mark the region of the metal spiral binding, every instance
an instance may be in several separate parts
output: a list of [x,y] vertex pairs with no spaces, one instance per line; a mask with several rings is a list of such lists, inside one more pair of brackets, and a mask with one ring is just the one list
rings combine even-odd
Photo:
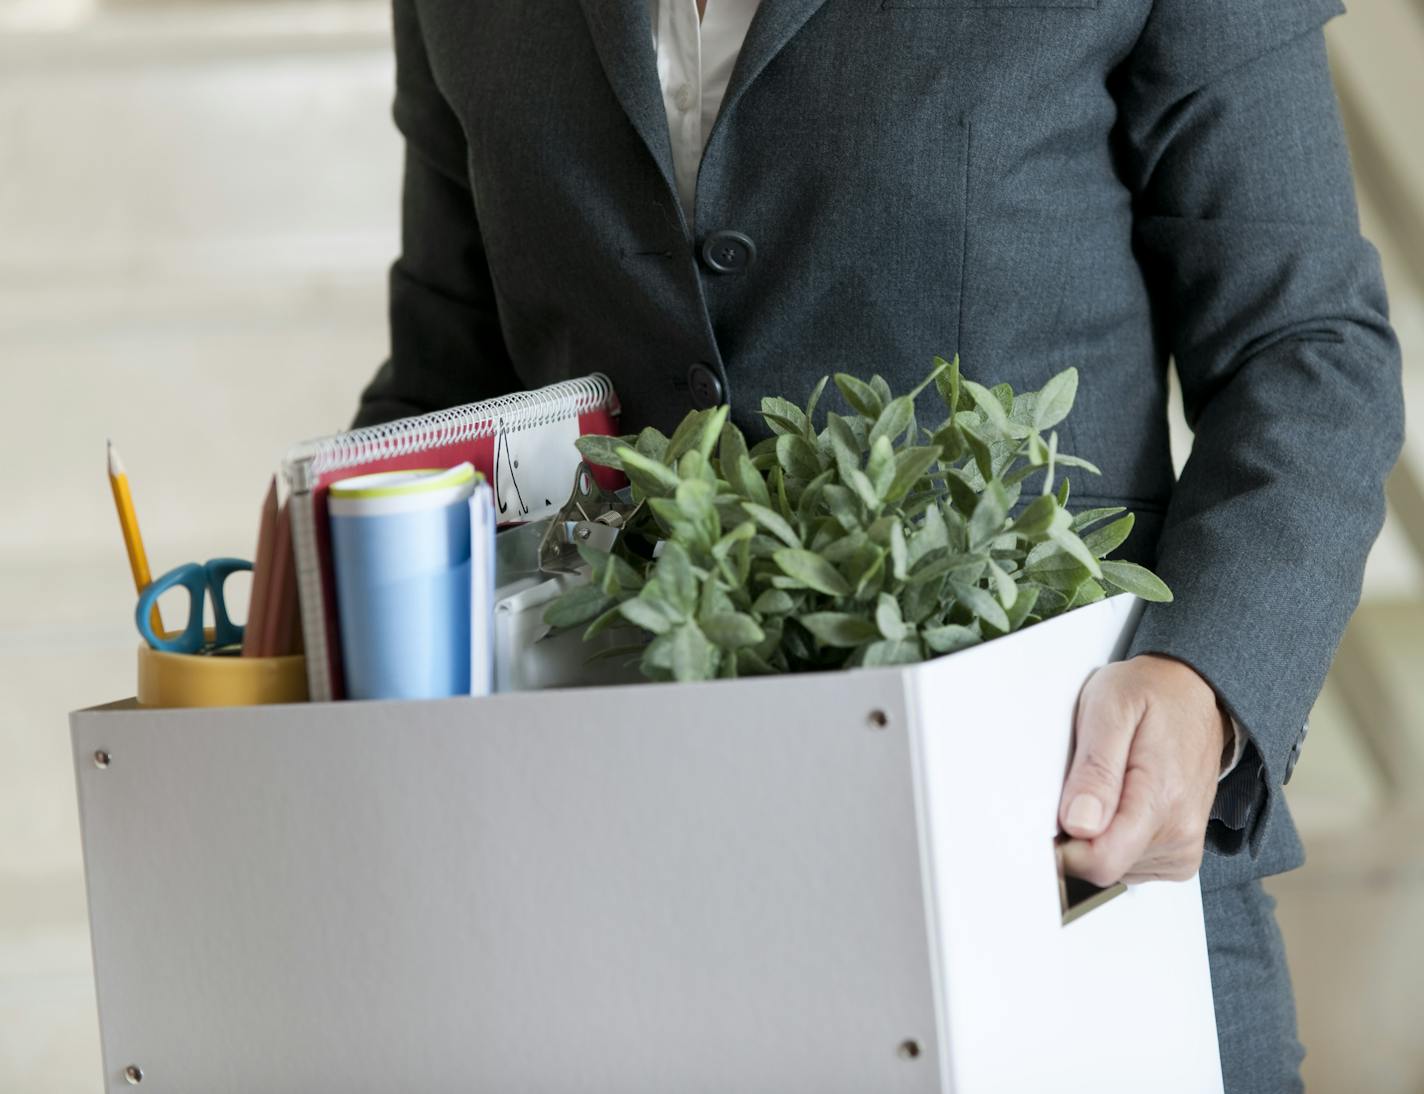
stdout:
[[302,457],[310,458],[309,473],[314,477],[327,472],[491,436],[499,429],[507,432],[530,429],[609,405],[613,397],[613,386],[606,376],[596,373],[587,377],[561,382],[530,392],[520,392],[477,403],[389,423],[362,428],[322,440],[290,458],[291,463],[305,462]]

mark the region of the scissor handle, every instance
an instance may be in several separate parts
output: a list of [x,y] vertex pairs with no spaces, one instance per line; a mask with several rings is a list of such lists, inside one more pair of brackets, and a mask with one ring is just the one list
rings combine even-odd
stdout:
[[205,565],[208,587],[213,601],[215,626],[214,645],[220,647],[242,643],[246,627],[233,624],[227,612],[224,594],[225,582],[230,575],[236,572],[253,570],[252,562],[234,558],[216,558],[208,561]]
[[[136,605],[136,621],[140,634],[152,648],[165,652],[197,654],[206,646],[203,624],[205,596],[211,597],[214,613],[214,647],[221,647],[242,643],[245,628],[232,623],[225,604],[224,585],[231,573],[252,570],[252,562],[234,558],[217,558],[203,564],[191,563],[175,568],[145,587]],[[151,609],[162,594],[179,584],[188,590],[190,602],[188,619],[184,630],[171,638],[156,634],[151,625]]]
[[[209,578],[204,568],[196,563],[190,563],[175,568],[149,584],[140,593],[135,611],[137,627],[144,640],[154,649],[166,652],[196,654],[204,647],[203,618],[204,597],[209,585]],[[151,626],[152,608],[162,594],[178,585],[185,587],[189,594],[190,603],[188,620],[184,629],[174,637],[166,637],[156,633]]]

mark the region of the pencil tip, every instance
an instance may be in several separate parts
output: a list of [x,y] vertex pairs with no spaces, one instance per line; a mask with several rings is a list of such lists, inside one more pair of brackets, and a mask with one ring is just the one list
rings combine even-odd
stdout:
[[123,474],[123,466],[117,450],[113,444],[112,440],[107,440],[107,450],[109,470],[110,474],[116,476]]

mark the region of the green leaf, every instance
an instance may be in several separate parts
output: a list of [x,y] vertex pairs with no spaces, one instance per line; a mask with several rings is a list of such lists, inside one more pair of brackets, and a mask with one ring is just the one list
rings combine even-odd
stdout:
[[1125,507],[1108,507],[1085,510],[1074,515],[1071,526],[1074,531],[1081,534],[1087,529],[1104,520],[1126,512]]
[[624,558],[580,544],[577,549],[584,561],[590,565],[593,583],[597,584],[607,593],[612,595],[622,591],[635,591],[641,588],[644,582],[641,574]]
[[1038,394],[1032,424],[1035,430],[1041,431],[1056,425],[1066,417],[1072,408],[1078,388],[1079,376],[1076,369],[1071,367],[1053,376]]
[[998,600],[1007,612],[1013,609],[1018,595],[1018,587],[1014,579],[995,562],[991,560],[988,567],[991,580],[994,586]]
[[847,479],[848,484],[866,507],[872,511],[878,510],[881,504],[881,499],[873,484],[865,473],[857,469],[852,469]]
[[834,468],[828,468],[805,485],[797,504],[797,519],[805,525],[809,525],[817,519],[821,512],[821,501],[824,489],[830,484],[836,473]]
[[799,433],[787,433],[777,437],[776,450],[778,462],[788,476],[809,481],[821,473],[822,469],[819,457],[814,447]]
[[629,446],[619,437],[594,434],[580,436],[575,442],[578,451],[590,465],[622,470],[621,450]]
[[908,576],[909,562],[908,544],[904,532],[903,523],[897,517],[890,531],[890,552],[892,564],[892,576],[898,582],[904,582]]
[[901,640],[884,640],[873,643],[867,647],[860,663],[865,667],[880,667],[916,663],[923,660],[923,651],[918,639],[903,639]]
[[1012,607],[1006,611],[1009,621],[1011,631],[1016,631],[1021,627],[1039,600],[1043,587],[1031,582],[1025,582],[1017,587],[1017,596]]
[[713,449],[716,447],[724,427],[727,423],[731,407],[725,403],[710,410],[704,422],[695,450],[699,452],[704,463],[710,460]]
[[690,616],[695,610],[698,592],[698,582],[686,549],[677,540],[668,540],[664,545],[655,567],[656,578],[664,594],[672,606],[684,617]]
[[582,640],[588,641],[602,633],[612,626],[623,620],[620,604],[615,604],[596,617],[585,629],[582,634]]
[[821,491],[827,510],[842,527],[848,530],[858,525],[861,517],[855,494],[848,487],[838,484],[828,484]]
[[838,648],[853,648],[880,637],[876,626],[861,616],[846,613],[830,612],[817,612],[798,617],[798,621],[823,645]]
[[942,448],[943,458],[946,462],[956,462],[963,456],[967,448],[965,438],[960,427],[951,421],[942,428],[934,433],[931,438],[933,444]]
[[1013,531],[1021,535],[1032,538],[1043,534],[1048,531],[1053,522],[1055,514],[1060,511],[1055,498],[1049,494],[1037,498],[1024,509],[1012,525]]
[[690,411],[678,425],[671,437],[663,458],[664,462],[670,466],[675,465],[683,454],[697,447],[701,439],[704,428],[714,409]]
[[806,550],[785,548],[776,551],[772,558],[785,574],[808,588],[833,596],[846,596],[852,591],[846,580],[833,566],[818,555]]
[[800,538],[786,519],[773,510],[765,506],[745,501],[742,506],[757,523],[792,548],[800,548],[802,544]]
[[752,605],[754,611],[761,615],[784,615],[793,611],[795,607],[795,601],[791,595],[783,590],[767,589],[760,594]]
[[654,641],[670,641],[670,659],[673,678],[681,682],[711,679],[715,676],[716,651],[696,623],[689,622],[672,631],[666,638]]
[[1002,530],[1007,514],[1007,500],[1002,486],[997,481],[990,481],[986,490],[979,498],[969,522],[969,546],[971,551],[977,551],[986,547]]
[[827,434],[840,476],[844,482],[852,471],[860,467],[861,449],[855,434],[846,419],[839,415],[833,413],[828,415]]
[[936,387],[945,403],[951,419],[959,408],[961,380],[959,356],[956,354],[950,362],[946,363],[942,358],[937,357],[933,359],[936,366],[948,365],[947,369],[937,372],[935,378]]
[[1077,559],[1058,548],[1056,544],[1049,541],[1040,545],[1046,551],[1040,555],[1037,548],[1030,554],[1025,569],[1026,576],[1051,589],[1071,595],[1082,582],[1092,576],[1086,566]]
[[962,385],[973,397],[976,406],[983,414],[986,421],[1002,438],[1019,438],[1025,436],[1028,430],[1010,420],[1002,402],[994,392],[972,381],[964,380]]
[[961,423],[959,429],[974,459],[974,463],[984,480],[993,479],[993,462],[992,453],[989,443],[981,436],[976,428],[966,423]]
[[859,569],[860,576],[856,584],[853,595],[858,599],[864,599],[877,594],[883,583],[885,560],[888,552],[871,547],[873,553],[867,563]]
[[1101,570],[1098,560],[1078,535],[1067,528],[1057,527],[1050,529],[1049,536],[1064,552],[1081,563],[1092,577],[1101,577]]
[[737,612],[723,612],[699,620],[702,631],[712,643],[724,649],[735,649],[757,645],[764,639],[765,635],[761,627],[748,615]]
[[1062,466],[1083,469],[1094,475],[1100,475],[1101,471],[1096,465],[1085,459],[1060,453],[1057,457],[1057,463]]
[[545,623],[559,629],[584,625],[595,619],[615,603],[614,598],[607,595],[595,584],[580,584],[564,592],[548,606],[543,617]]
[[869,441],[872,451],[878,439],[885,438],[892,442],[898,439],[910,426],[914,418],[913,401],[909,396],[901,396],[890,401],[876,421],[870,433]]
[[894,446],[889,438],[882,436],[875,439],[872,444],[865,472],[877,496],[883,497],[890,488],[896,472],[896,464]]
[[834,565],[842,565],[850,561],[870,543],[870,538],[864,530],[857,529],[829,543],[819,552],[823,558]]
[[713,558],[723,559],[742,541],[749,540],[755,535],[756,527],[753,522],[749,521],[737,525],[723,535],[712,547]]
[[809,398],[805,411],[805,416],[812,429],[814,429],[814,414],[827,384],[830,376],[822,376],[814,388]]
[[930,504],[926,510],[920,527],[909,537],[907,562],[912,568],[922,558],[932,551],[949,548],[949,535],[938,501]]
[[[1052,486],[1056,472],[1058,436],[1054,431],[1050,436],[1044,460],[1045,473],[1041,493],[1048,496],[1052,491]],[[1060,492],[1060,505],[1066,505],[1066,490]]]
[[948,624],[942,626],[925,630],[922,635],[925,644],[935,653],[944,654],[979,644],[982,640],[980,634],[973,628],[956,624]]
[[1081,583],[1074,592],[1065,610],[1069,610],[1099,601],[1105,598],[1104,588],[1096,581],[1090,578]]
[[950,587],[955,598],[977,616],[1001,632],[1007,632],[1009,628],[1008,618],[1003,608],[988,591],[977,586],[951,580]]
[[884,410],[884,405],[880,397],[870,385],[847,373],[837,373],[834,378],[834,382],[849,405],[864,417],[873,421],[878,419]]
[[657,429],[652,427],[646,427],[638,434],[634,448],[641,454],[659,462],[665,462],[664,457],[670,440]]
[[904,448],[895,454],[895,472],[888,489],[882,492],[887,503],[897,503],[909,494],[937,461],[941,459],[942,451],[938,446]]
[[738,462],[739,457],[748,455],[748,448],[743,434],[733,423],[727,422],[723,427],[718,450],[718,458],[722,475],[735,489],[739,489],[732,479],[732,472]]
[[740,453],[735,459],[731,466],[723,465],[723,474],[729,484],[740,496],[749,501],[769,508],[771,500],[762,474],[757,470],[748,456]]
[[1137,564],[1121,561],[1106,561],[1101,564],[1103,580],[1114,587],[1133,594],[1146,601],[1165,603],[1172,601],[1173,596],[1168,586],[1152,572]]
[[780,434],[793,433],[804,437],[810,433],[807,417],[800,407],[785,398],[770,396],[761,399],[761,413],[772,431]]
[[887,593],[881,593],[878,598],[875,613],[876,624],[880,634],[886,639],[897,640],[905,637],[910,630],[904,622],[899,604],[895,597]]
[[674,621],[669,618],[666,613],[651,600],[640,597],[634,597],[619,604],[618,609],[622,616],[634,625],[657,635],[666,634],[671,628]]
[[689,519],[700,521],[706,520],[714,511],[715,488],[710,484],[699,479],[688,479],[680,482],[674,493],[675,504]]
[[1095,557],[1102,559],[1115,550],[1127,539],[1133,528],[1135,521],[1134,513],[1128,514],[1086,535],[1083,540],[1086,547]]
[[908,397],[912,404],[926,388],[938,382],[940,377],[948,373],[952,366],[942,358],[936,356],[933,360],[934,367],[928,375],[908,393]]
[[631,448],[625,446],[620,452],[624,471],[632,482],[646,495],[650,497],[664,496],[675,491],[680,481],[678,474],[671,467],[643,455]]

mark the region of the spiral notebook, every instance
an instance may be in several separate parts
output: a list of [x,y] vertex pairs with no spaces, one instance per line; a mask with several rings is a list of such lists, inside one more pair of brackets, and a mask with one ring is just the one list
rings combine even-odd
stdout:
[[330,483],[349,476],[380,471],[450,467],[469,460],[493,486],[497,518],[501,525],[538,520],[554,514],[569,498],[580,457],[574,443],[581,434],[615,434],[619,405],[610,381],[602,373],[447,410],[305,442],[291,449],[282,463],[290,494],[290,513],[311,701],[342,699],[344,693],[327,502]]

